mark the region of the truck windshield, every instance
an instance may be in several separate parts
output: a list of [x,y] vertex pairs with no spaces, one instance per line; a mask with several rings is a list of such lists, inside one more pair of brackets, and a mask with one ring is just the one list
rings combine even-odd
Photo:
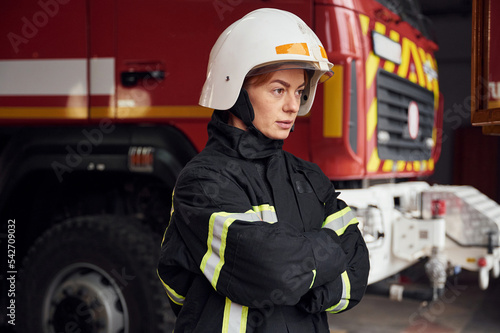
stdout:
[[433,29],[431,23],[430,19],[422,14],[421,8],[420,4],[418,0],[375,0],[387,8],[400,16],[402,20],[408,23],[416,29],[420,31],[426,38],[436,42],[435,34]]

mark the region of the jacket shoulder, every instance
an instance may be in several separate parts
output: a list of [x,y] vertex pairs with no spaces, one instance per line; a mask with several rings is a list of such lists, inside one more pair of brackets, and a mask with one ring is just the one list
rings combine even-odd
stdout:
[[200,181],[206,180],[211,181],[230,181],[236,184],[235,179],[236,175],[241,174],[241,170],[242,166],[240,162],[217,152],[203,150],[187,163],[180,173],[177,179],[176,188],[180,185],[188,185],[192,186]]

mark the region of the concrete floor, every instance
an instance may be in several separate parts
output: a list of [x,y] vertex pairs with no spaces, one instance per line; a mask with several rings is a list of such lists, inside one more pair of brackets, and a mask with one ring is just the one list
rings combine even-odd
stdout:
[[329,322],[332,333],[479,333],[500,333],[500,279],[490,280],[489,288],[485,291],[479,290],[476,273],[462,272],[457,280],[449,281],[443,294],[437,301],[430,303],[415,300],[391,301],[386,297],[370,294],[365,295],[364,299],[354,308],[344,313],[329,316]]

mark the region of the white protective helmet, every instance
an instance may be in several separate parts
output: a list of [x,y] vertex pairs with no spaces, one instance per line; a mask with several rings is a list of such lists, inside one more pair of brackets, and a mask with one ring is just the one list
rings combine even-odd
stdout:
[[[235,103],[240,93],[245,78],[249,73],[255,75],[266,72],[262,67],[284,63],[289,63],[305,69],[314,71],[304,91],[298,115],[304,115],[308,113],[313,102],[318,82],[322,76],[331,76],[333,64],[328,61],[325,49],[315,33],[297,16],[289,12],[277,9],[263,8],[251,12],[232,24],[221,34],[211,50],[207,72],[207,77],[203,87],[199,103],[202,106],[222,110],[230,109]],[[259,71],[260,67],[264,71]]]

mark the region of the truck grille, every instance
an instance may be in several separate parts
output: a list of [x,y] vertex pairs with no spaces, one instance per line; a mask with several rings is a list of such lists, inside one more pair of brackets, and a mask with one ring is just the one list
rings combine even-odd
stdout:
[[[431,143],[434,120],[434,96],[432,92],[420,86],[389,72],[383,70],[379,70],[377,76],[377,111],[378,115],[377,138],[378,151],[380,159],[398,160],[405,161],[428,160],[431,156]],[[419,127],[417,136],[414,140],[410,136],[408,128],[408,108],[411,101],[417,102],[419,113]]]

